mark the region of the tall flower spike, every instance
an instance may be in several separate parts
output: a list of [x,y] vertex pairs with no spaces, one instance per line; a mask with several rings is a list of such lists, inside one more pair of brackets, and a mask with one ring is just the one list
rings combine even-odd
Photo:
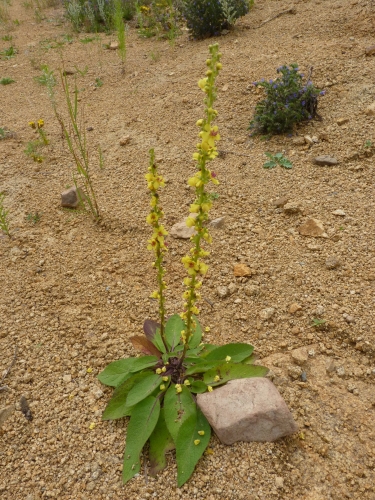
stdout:
[[184,337],[184,354],[186,352],[194,326],[193,316],[199,313],[196,303],[200,297],[198,290],[202,283],[201,279],[207,272],[208,266],[201,260],[209,253],[201,250],[202,239],[209,243],[211,242],[211,237],[205,225],[208,218],[208,213],[212,205],[212,199],[205,189],[207,183],[219,184],[216,174],[207,168],[207,163],[212,160],[218,155],[216,143],[220,138],[218,127],[212,124],[218,113],[213,107],[216,97],[215,79],[222,68],[218,44],[209,46],[210,58],[206,61],[207,67],[206,76],[198,81],[199,88],[206,94],[205,102],[205,117],[197,121],[196,125],[200,128],[197,150],[193,155],[193,159],[197,162],[197,171],[194,176],[188,179],[188,185],[195,187],[196,199],[190,207],[190,213],[195,215],[187,218],[187,227],[194,227],[196,233],[191,239],[193,246],[188,255],[182,258],[182,262],[188,274],[188,278],[184,280],[186,289],[183,295],[184,301],[184,311],[180,316],[185,320],[186,326]]
[[159,200],[158,189],[165,186],[165,182],[162,176],[158,173],[156,164],[154,150],[150,149],[150,163],[148,168],[148,172],[145,176],[151,197],[150,205],[151,210],[145,221],[153,227],[153,233],[151,237],[148,241],[147,249],[153,251],[155,255],[155,259],[154,266],[157,271],[157,279],[158,289],[151,293],[151,297],[159,300],[160,330],[161,337],[166,348],[166,342],[164,336],[165,310],[165,300],[164,291],[166,287],[164,279],[165,271],[163,265],[163,257],[167,249],[165,242],[165,238],[168,234],[161,222],[164,214],[159,205]]

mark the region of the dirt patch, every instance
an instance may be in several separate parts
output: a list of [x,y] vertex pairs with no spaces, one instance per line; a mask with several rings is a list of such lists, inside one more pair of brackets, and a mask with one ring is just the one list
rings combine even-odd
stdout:
[[[375,499],[374,363],[374,169],[375,117],[363,112],[375,99],[375,56],[365,56],[365,48],[374,44],[372,2],[331,0],[294,2],[296,14],[285,14],[256,29],[262,22],[290,6],[277,0],[257,1],[255,7],[228,35],[207,41],[189,41],[186,31],[173,46],[164,41],[140,39],[134,29],[130,30],[125,77],[116,51],[102,49],[116,38],[103,34],[88,44],[79,41],[87,35],[67,37],[70,31],[59,9],[50,9],[39,24],[19,0],[9,8],[12,21],[4,31],[18,51],[15,57],[0,61],[0,76],[12,78],[16,82],[1,88],[0,125],[13,133],[0,142],[0,184],[10,216],[12,239],[0,235],[1,274],[0,373],[8,367],[18,346],[17,359],[5,382],[10,390],[0,392],[0,408],[18,405],[1,429],[0,492],[5,499],[139,499],[154,498],[267,500],[272,498],[314,500]],[[266,365],[301,429],[297,435],[271,444],[240,443],[226,448],[213,437],[209,453],[203,457],[190,481],[181,489],[175,488],[176,468],[171,456],[167,470],[155,480],[147,476],[147,469],[123,488],[121,474],[126,422],[101,422],[101,414],[112,392],[94,378],[110,361],[134,354],[128,337],[139,333],[145,317],[156,317],[156,305],[148,297],[154,285],[150,254],[146,251],[148,198],[144,177],[150,148],[154,146],[162,174],[169,180],[162,199],[168,228],[185,218],[193,195],[184,182],[194,169],[192,155],[196,141],[195,121],[203,115],[202,94],[196,83],[203,73],[208,43],[218,40],[223,55],[217,104],[221,154],[214,167],[221,182],[211,218],[225,217],[224,226],[214,229],[209,272],[203,290],[201,324],[211,327],[207,342],[250,342]],[[56,70],[61,67],[61,58],[76,77],[94,161],[100,144],[106,167],[92,171],[104,225],[95,225],[86,214],[61,209],[60,192],[72,185],[70,169],[72,164],[44,88],[34,81],[43,63]],[[312,65],[314,85],[328,90],[317,110],[324,120],[304,124],[296,130],[298,137],[317,137],[318,141],[295,141],[296,137],[279,136],[267,142],[249,137],[247,128],[260,93],[250,83],[261,78],[275,78],[276,67],[296,61],[306,73]],[[179,262],[190,243],[170,238],[170,251],[167,257],[169,312],[180,311],[183,271]],[[35,137],[27,122],[43,118],[50,142],[43,163],[35,163],[23,153],[27,143]],[[293,162],[293,169],[262,169],[266,151],[282,153]],[[299,226],[311,217],[322,222],[327,238],[301,236]],[[336,166],[317,166],[312,160],[326,154],[339,160]],[[251,268],[251,276],[234,277],[233,266],[241,263]],[[288,213],[276,200],[284,196],[299,209]],[[26,419],[18,403],[24,395],[34,419]],[[292,351],[306,346],[307,358],[302,366]],[[60,84],[56,88],[59,106],[63,98]],[[0,40],[0,51],[10,46],[10,41]],[[328,258],[335,257],[338,265],[327,266]],[[218,288],[227,287],[229,293],[219,294]],[[260,312],[273,308],[271,317]]]

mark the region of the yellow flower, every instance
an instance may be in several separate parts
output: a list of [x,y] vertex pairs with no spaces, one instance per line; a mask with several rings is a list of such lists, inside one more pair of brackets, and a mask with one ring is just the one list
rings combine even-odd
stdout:
[[228,362],[232,359],[231,358],[230,356],[226,356],[225,361]]
[[205,434],[206,433],[202,430],[198,431],[198,433],[200,436],[204,436]]
[[215,375],[214,381],[216,382],[220,381],[220,377],[217,375],[216,377]]
[[186,220],[186,226],[189,227],[193,227],[195,224],[195,219],[191,217],[188,217]]
[[199,211],[200,205],[198,204],[191,204],[189,209],[191,213],[198,213]]
[[36,125],[34,121],[31,121],[27,124],[34,129],[36,128]]
[[91,422],[89,426],[89,429],[92,430],[96,427],[96,423],[92,422]]
[[159,292],[157,291],[155,291],[151,293],[150,298],[157,299],[160,297]]
[[37,122],[37,124],[38,128],[42,128],[44,125],[44,121],[43,119],[39,119]]
[[191,385],[189,380],[187,379],[185,379],[184,384],[186,386],[190,386]]
[[196,446],[200,444],[200,440],[199,439],[195,439],[197,440],[194,440],[194,445],[196,445]]
[[162,376],[162,380],[165,382],[166,382],[170,379],[169,378],[168,376],[164,376],[163,378]]
[[146,221],[147,223],[151,225],[157,221],[158,219],[158,217],[156,213],[154,212],[152,212],[147,216]]
[[161,370],[162,373],[165,373],[166,372],[166,368],[164,365]]
[[161,368],[157,368],[156,370],[156,374],[161,374],[162,372]]
[[210,327],[208,326],[205,327],[205,332],[210,332]]
[[165,390],[165,385],[163,384],[160,385],[160,389],[161,391]]
[[177,393],[181,393],[182,392],[182,388],[180,384],[176,384],[175,386],[176,390]]
[[207,388],[208,392],[212,392],[213,390],[212,386],[207,386]]
[[203,78],[198,81],[198,85],[201,90],[205,91],[208,79],[207,78]]
[[207,273],[208,269],[208,265],[203,262],[200,262],[199,265],[199,270],[201,274],[205,275]]
[[88,367],[86,371],[88,372],[86,373],[92,373],[93,369],[90,367],[89,368]]

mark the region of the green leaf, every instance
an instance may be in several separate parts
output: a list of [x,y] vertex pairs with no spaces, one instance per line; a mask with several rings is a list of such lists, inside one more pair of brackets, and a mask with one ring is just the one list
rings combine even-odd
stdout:
[[192,382],[190,386],[190,388],[191,392],[199,394],[202,393],[207,392],[207,386],[203,381],[197,380],[193,382]]
[[131,370],[136,359],[137,358],[129,358],[125,359],[121,359],[113,362],[108,365],[98,376],[99,381],[106,385],[114,387],[118,386],[128,378],[131,376]]
[[[206,372],[203,377],[203,381],[208,385],[215,386],[220,385],[229,381],[230,380],[245,378],[256,377],[262,377],[266,375],[269,369],[261,366],[242,364],[230,363],[223,363],[217,367],[213,369]],[[220,377],[220,381],[215,381],[216,376]]]
[[273,154],[269,152],[266,152],[264,153],[267,157],[272,159],[274,156]]
[[160,415],[156,426],[149,439],[150,446],[149,448],[150,468],[149,472],[151,476],[156,476],[157,473],[163,470],[166,466],[166,452],[174,449],[175,447],[172,437],[167,428],[164,415],[164,407],[160,411]]
[[127,399],[127,404],[129,407],[133,406],[137,404],[151,394],[162,382],[162,377],[154,373],[150,372],[132,387],[132,388],[129,392]]
[[223,362],[222,360],[216,360],[208,361],[204,359],[194,364],[186,369],[185,374],[186,375],[191,375],[199,373],[204,373],[216,367],[216,366],[220,366]]
[[230,343],[212,350],[205,358],[207,361],[212,360],[225,360],[227,356],[230,356],[230,362],[240,362],[249,357],[253,352],[254,348],[252,345],[245,343]]
[[284,158],[282,153],[276,153],[274,156],[274,158],[278,159],[282,159]]
[[181,335],[181,331],[185,330],[185,324],[181,317],[177,314],[173,314],[167,321],[165,327],[165,335],[166,341],[168,345],[172,350],[180,343]]
[[160,352],[165,353],[166,353],[166,348],[163,341],[161,336],[160,329],[157,329],[157,330],[152,340],[152,342],[157,348]]
[[102,420],[108,420],[115,419],[130,415],[133,407],[129,406],[127,403],[127,397],[129,393],[133,386],[141,380],[149,375],[148,372],[142,372],[134,375],[119,386],[115,390],[102,415]]
[[[207,420],[199,408],[196,407],[196,411],[187,418],[182,424],[176,440],[176,457],[178,473],[178,487],[181,487],[191,476],[197,463],[207,447],[208,446],[211,434],[211,428]],[[197,432],[205,433],[201,435]]]
[[263,168],[267,168],[271,169],[276,167],[277,165],[278,164],[273,161],[269,161],[264,163]]
[[284,158],[281,162],[280,160],[280,165],[284,168],[291,169],[293,165],[292,164],[289,160],[285,159]]
[[152,396],[148,396],[137,404],[133,409],[131,418],[127,430],[127,434],[123,468],[123,480],[124,484],[140,471],[140,454],[144,446],[154,429],[159,418],[160,410],[160,403],[159,399]]
[[175,443],[176,441],[178,432],[183,422],[196,411],[195,408],[196,406],[190,391],[182,384],[182,392],[177,394],[175,386],[170,386],[165,395],[164,400],[165,419],[168,430]]
[[203,333],[202,329],[197,317],[193,315],[193,318],[196,324],[195,328],[192,333],[191,337],[189,341],[189,348],[192,349],[196,348],[201,342]]
[[134,360],[131,370],[132,373],[134,373],[142,370],[148,368],[152,367],[160,360],[155,356],[142,356],[138,358],[133,358]]

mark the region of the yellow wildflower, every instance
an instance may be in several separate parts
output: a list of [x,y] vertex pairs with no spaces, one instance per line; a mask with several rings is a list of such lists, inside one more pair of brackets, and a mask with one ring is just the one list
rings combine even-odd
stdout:
[[207,388],[208,392],[212,392],[213,390],[212,386],[207,386]]
[[42,128],[44,125],[44,121],[43,119],[39,119],[37,122],[37,126],[38,128]]
[[86,371],[88,372],[86,373],[92,373],[93,369],[90,367],[89,368],[88,367]]
[[91,422],[89,426],[89,429],[92,430],[96,427],[96,423],[92,422]]
[[214,381],[217,382],[221,381],[220,380],[220,375],[219,377],[218,375],[214,377]]
[[176,384],[175,386],[177,394],[182,392],[182,389],[181,384]]
[[169,378],[168,376],[164,376],[163,378],[162,376],[162,380],[165,382],[166,382],[170,379]]
[[197,440],[194,440],[194,445],[196,445],[196,446],[200,444],[200,440],[199,439],[195,439]]
[[198,81],[198,85],[201,90],[205,91],[206,89],[206,87],[208,80],[207,78],[203,78]]
[[208,326],[205,327],[205,332],[210,332],[210,327]]
[[195,219],[191,217],[188,217],[186,220],[186,226],[189,227],[193,227],[195,224]]
[[28,125],[34,129],[36,128],[36,125],[34,121],[31,121],[27,124],[30,124]]
[[184,384],[186,386],[190,386],[191,385],[189,380],[187,379],[185,379]]
[[230,356],[226,356],[225,361],[228,362],[232,359],[231,358]]
[[162,372],[161,368],[157,368],[156,370],[156,374],[161,374]]
[[206,433],[202,430],[198,431],[198,433],[200,436],[204,436],[205,434]]
[[160,385],[160,389],[161,391],[165,390],[165,385],[163,384]]

